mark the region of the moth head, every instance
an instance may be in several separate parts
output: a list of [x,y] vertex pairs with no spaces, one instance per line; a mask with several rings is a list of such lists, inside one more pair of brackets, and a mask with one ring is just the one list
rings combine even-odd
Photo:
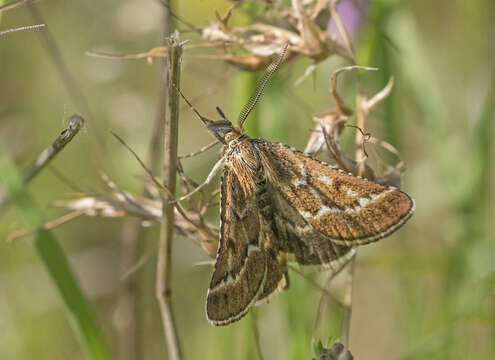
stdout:
[[206,119],[202,120],[206,125],[208,130],[221,142],[225,144],[229,143],[233,140],[240,136],[244,133],[242,129],[237,126],[234,126],[231,121],[227,119],[227,118],[221,109],[217,105],[216,109],[222,119],[217,121],[213,121]]
[[227,144],[243,135],[246,132],[240,126],[236,126],[232,124],[229,120],[225,119],[224,120],[214,121],[207,125],[208,130],[222,143]]

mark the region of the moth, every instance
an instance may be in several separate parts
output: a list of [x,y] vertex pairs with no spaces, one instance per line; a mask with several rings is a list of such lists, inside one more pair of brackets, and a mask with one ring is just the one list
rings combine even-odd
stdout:
[[259,83],[258,88],[239,116],[239,125],[233,125],[217,107],[222,120],[214,121],[206,118],[199,113],[178,89],[183,98],[217,140],[223,144],[223,154],[204,183],[178,200],[183,200],[207,184],[222,167],[220,213],[220,237],[214,269],[207,295],[206,312],[209,322],[214,325],[226,325],[242,318],[253,305],[267,300],[277,292],[287,288],[289,284],[287,259],[294,258],[300,265],[319,265],[334,267],[352,254],[354,247],[376,241],[391,234],[403,225],[412,215],[415,209],[414,200],[405,193],[393,187],[384,186],[347,173],[340,169],[308,156],[287,145],[249,137],[243,128],[243,123],[260,98],[265,86],[282,61],[286,46],[277,61],[272,63]]

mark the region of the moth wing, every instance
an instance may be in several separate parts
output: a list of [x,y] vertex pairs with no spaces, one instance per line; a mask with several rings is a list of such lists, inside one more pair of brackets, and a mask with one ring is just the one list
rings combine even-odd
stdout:
[[289,286],[289,279],[287,270],[285,253],[280,251],[280,242],[277,235],[274,231],[273,217],[267,219],[260,212],[260,220],[261,228],[260,239],[265,252],[267,266],[266,279],[264,283],[263,289],[257,299],[257,303],[267,302],[274,294],[285,289]]
[[282,250],[290,254],[294,254],[296,262],[302,265],[324,265],[335,270],[339,269],[353,254],[352,250],[348,245],[334,243],[331,238],[322,233],[309,224],[292,204],[286,200],[282,193],[278,189],[273,189],[272,193],[275,210],[274,213],[274,219]]
[[267,272],[267,263],[265,252],[262,248],[260,242],[261,227],[255,201],[255,194],[247,195],[241,190],[241,185],[235,173],[226,166],[223,171],[221,186],[221,212],[220,238],[215,265],[206,300],[206,311],[208,320],[215,325],[225,325],[238,320],[246,314],[249,309],[257,300],[259,296],[263,291]]
[[351,247],[372,242],[391,234],[406,222],[414,212],[415,205],[413,200],[405,193],[395,188],[385,186],[348,174],[341,170],[307,156],[302,153],[283,144],[266,142],[260,142],[258,145],[264,167],[279,198],[279,205],[286,209],[295,209],[310,227],[315,229],[320,233],[331,239],[333,243]]

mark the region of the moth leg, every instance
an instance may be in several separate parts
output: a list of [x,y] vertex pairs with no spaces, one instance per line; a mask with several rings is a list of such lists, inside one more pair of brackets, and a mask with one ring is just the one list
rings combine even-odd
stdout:
[[175,201],[176,202],[184,200],[188,198],[201,189],[206,185],[209,184],[214,177],[222,167],[223,166],[225,161],[225,157],[222,157],[214,166],[210,173],[209,174],[206,180],[192,191],[187,194],[186,194]]

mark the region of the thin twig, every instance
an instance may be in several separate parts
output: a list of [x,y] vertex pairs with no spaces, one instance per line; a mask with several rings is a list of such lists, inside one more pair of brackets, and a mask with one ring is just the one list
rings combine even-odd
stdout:
[[194,152],[184,155],[177,157],[180,159],[184,159],[196,156],[212,148],[220,142],[217,140],[215,140],[210,143],[202,147],[198,150]]
[[[354,256],[347,266],[345,289],[345,305],[343,310],[342,331],[342,342],[345,347],[349,347],[350,332],[352,309],[352,295],[355,261],[356,256]],[[355,161],[359,164],[358,175],[361,176],[364,174],[366,162],[365,161],[365,154],[362,147],[365,137],[363,131],[357,131],[355,138],[356,152]],[[361,129],[365,129],[365,122],[366,116],[364,106],[363,106],[366,102],[365,98],[358,94],[356,97],[356,107],[357,127]]]
[[0,6],[0,12],[3,11],[10,10],[21,6],[24,5],[29,2],[34,2],[38,0],[19,0]]
[[[160,239],[157,264],[156,287],[156,295],[159,303],[168,350],[169,360],[180,360],[182,356],[172,308],[170,283],[172,276],[172,245],[174,225],[173,196],[165,195],[163,199],[163,217],[161,225]],[[168,39],[168,56],[167,60],[168,76],[168,100],[164,131],[164,170],[163,177],[165,185],[175,196],[178,135],[179,99],[178,88],[180,80],[180,69],[182,45],[179,41],[177,32]]]
[[[80,216],[85,214],[84,210],[76,210],[60,217],[54,220],[50,221],[43,225],[42,230],[49,230],[53,229],[74,219]],[[40,229],[33,231],[25,229],[14,231],[14,232],[8,235],[7,242],[11,242],[18,238],[30,235],[37,233]]]
[[[23,184],[27,184],[69,143],[82,127],[84,123],[84,119],[78,115],[72,115],[67,126],[60,134],[54,142],[40,154],[32,164],[23,172],[22,179]],[[8,195],[0,195],[0,209],[8,203],[9,199]]]
[[32,25],[24,26],[16,28],[7,29],[7,30],[0,31],[0,36],[10,33],[26,30],[37,29],[46,27],[45,26],[45,24],[39,24],[35,25]]
[[345,269],[346,273],[345,285],[344,302],[343,313],[341,335],[342,342],[345,347],[349,347],[350,339],[350,332],[352,309],[352,295],[353,283],[355,264],[356,255],[354,255],[349,262]]
[[[149,330],[153,328],[153,318],[147,315],[146,311],[140,310],[148,308],[152,305],[148,297],[144,295],[153,284],[149,281],[153,275],[153,266],[143,267],[147,260],[157,253],[157,245],[148,246],[143,234],[140,222],[136,222],[129,219],[131,223],[127,229],[132,235],[122,246],[122,263],[129,254],[135,254],[138,258],[135,262],[122,269],[121,277],[123,282],[122,287],[133,291],[122,292],[119,302],[126,303],[128,298],[136,299],[136,307],[128,309],[129,316],[141,320],[136,322],[136,327],[120,334],[118,339],[119,349],[126,358],[130,360],[149,357],[148,348],[150,335]],[[166,59],[162,58],[159,64],[157,77],[159,85],[157,107],[148,149],[147,162],[150,167],[150,173],[159,173],[161,155],[162,151],[162,129],[165,116],[166,100]],[[169,34],[169,11],[166,7],[162,12],[160,42],[164,47]],[[136,345],[136,351],[131,358],[126,355],[126,345],[131,338],[135,339]],[[144,179],[141,185],[141,193],[144,197],[148,192],[147,183]],[[142,268],[138,276],[129,276]],[[135,281],[138,285],[134,286]]]
[[[288,268],[306,280],[310,284],[315,287],[319,290],[325,295],[329,297],[338,303],[342,305],[342,302],[331,293],[328,288],[325,287],[321,285],[316,281],[295,267],[289,264],[288,263]],[[327,283],[329,283],[331,279],[332,277],[333,279],[333,273],[331,278],[327,280]]]
[[[123,281],[127,280],[128,278],[134,274],[148,262],[156,253],[156,248],[153,247],[143,254],[137,261],[127,268],[122,270],[124,270],[124,271],[121,275],[120,280]],[[141,227],[139,224],[139,228]]]
[[159,181],[151,172],[140,158],[132,148],[121,138],[117,134],[113,133],[111,134],[133,154],[136,159],[146,172],[155,185],[156,185],[166,193],[170,200],[170,204],[174,205],[178,211],[184,218],[187,222],[193,226],[197,231],[198,229],[197,225],[187,216],[185,211],[176,200],[173,192],[166,186]]

